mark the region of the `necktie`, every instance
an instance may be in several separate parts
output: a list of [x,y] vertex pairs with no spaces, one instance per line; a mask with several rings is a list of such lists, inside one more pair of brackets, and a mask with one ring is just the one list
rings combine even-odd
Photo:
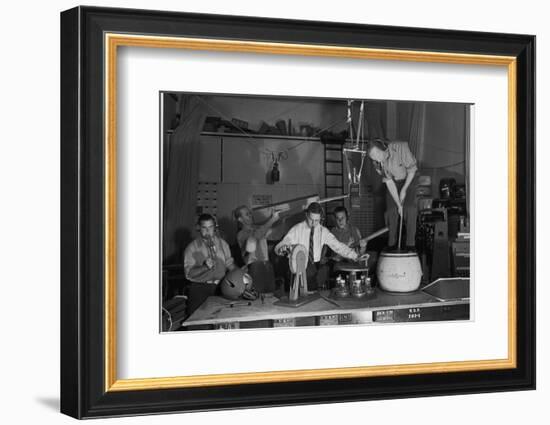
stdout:
[[309,247],[308,260],[310,264],[314,264],[314,229],[312,226],[310,233],[309,243]]

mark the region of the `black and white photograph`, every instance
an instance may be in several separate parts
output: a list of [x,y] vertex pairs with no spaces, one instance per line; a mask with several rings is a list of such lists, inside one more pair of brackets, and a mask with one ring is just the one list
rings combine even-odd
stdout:
[[542,305],[550,296],[544,259],[550,257],[546,158],[550,158],[550,101],[550,27],[544,2],[463,1],[444,5],[433,0],[378,2],[221,1],[103,0],[86,3],[58,0],[47,2],[10,2],[3,8],[2,165],[2,375],[5,392],[1,413],[3,424],[67,425],[94,418],[94,425],[178,425],[337,424],[343,420],[414,425],[464,425],[485,414],[498,425],[544,424],[550,397],[550,310]]
[[469,307],[476,283],[470,281],[470,146],[475,106],[467,103],[374,99],[352,99],[179,92],[160,92],[161,224],[161,304],[159,311],[161,332],[307,327],[472,320]]

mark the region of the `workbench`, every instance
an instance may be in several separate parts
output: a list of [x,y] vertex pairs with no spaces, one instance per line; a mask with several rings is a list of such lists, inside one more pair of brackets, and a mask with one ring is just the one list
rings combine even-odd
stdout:
[[276,305],[278,298],[270,294],[252,301],[241,300],[232,301],[216,296],[209,297],[181,326],[188,330],[199,329],[234,329],[307,326],[325,326],[379,323],[432,321],[469,320],[469,279],[456,279],[443,290],[438,286],[429,285],[422,290],[405,294],[388,293],[376,288],[372,296],[361,298],[335,298],[328,289],[320,292],[321,297],[307,304],[296,308]]

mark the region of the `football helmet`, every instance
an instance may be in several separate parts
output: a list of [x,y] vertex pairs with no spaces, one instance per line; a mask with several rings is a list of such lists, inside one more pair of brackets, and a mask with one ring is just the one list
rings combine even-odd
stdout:
[[222,296],[230,300],[236,300],[240,298],[250,300],[255,300],[258,296],[258,295],[253,285],[252,277],[241,269],[238,268],[228,272],[220,284],[220,288]]

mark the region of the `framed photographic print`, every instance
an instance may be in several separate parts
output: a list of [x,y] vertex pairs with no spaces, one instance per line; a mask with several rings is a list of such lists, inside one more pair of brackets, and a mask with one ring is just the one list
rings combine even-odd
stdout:
[[61,13],[62,102],[61,161],[62,165],[61,412],[82,418],[530,389],[535,387],[535,303],[534,36],[86,7],[79,7]]

